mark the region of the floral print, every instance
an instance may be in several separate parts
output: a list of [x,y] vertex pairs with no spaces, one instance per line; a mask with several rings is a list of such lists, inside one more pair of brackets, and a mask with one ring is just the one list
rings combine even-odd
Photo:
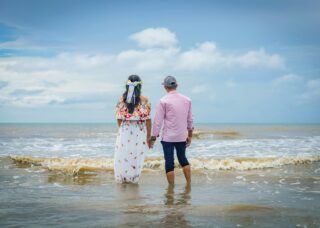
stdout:
[[116,109],[116,118],[123,120],[119,128],[116,140],[114,159],[114,170],[115,180],[120,183],[129,182],[135,183],[138,182],[143,168],[144,158],[146,152],[148,148],[146,141],[147,132],[146,131],[146,120],[150,118],[150,110],[151,110],[149,102],[146,100],[140,102],[142,103],[137,106],[132,114],[129,113],[123,101],[120,100],[117,104]]
[[133,113],[129,113],[127,108],[124,102],[120,99],[116,106],[116,117],[117,119],[128,120],[143,120],[150,119],[150,113],[151,109],[150,104],[147,99],[143,101],[140,102],[140,103],[135,109]]

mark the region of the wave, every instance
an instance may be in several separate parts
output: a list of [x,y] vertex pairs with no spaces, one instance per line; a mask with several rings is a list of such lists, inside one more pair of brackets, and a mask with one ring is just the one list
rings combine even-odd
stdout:
[[199,139],[208,139],[212,138],[221,139],[235,139],[241,137],[241,135],[239,132],[233,131],[194,131],[193,134],[194,138]]
[[[290,165],[307,164],[320,161],[320,156],[296,156],[294,157],[276,157],[254,158],[230,158],[226,159],[208,158],[189,158],[189,163],[190,161],[193,170],[196,170],[201,172],[211,170],[244,170],[259,169],[279,167],[285,165]],[[31,166],[39,166],[47,169],[51,171],[60,171],[65,173],[76,174],[80,172],[113,172],[113,159],[104,157],[98,158],[55,158],[43,157],[21,156],[12,155],[8,157],[18,163],[27,164]],[[144,164],[144,171],[149,171],[164,170],[164,162],[163,157],[146,157]],[[180,165],[176,164],[176,168]]]

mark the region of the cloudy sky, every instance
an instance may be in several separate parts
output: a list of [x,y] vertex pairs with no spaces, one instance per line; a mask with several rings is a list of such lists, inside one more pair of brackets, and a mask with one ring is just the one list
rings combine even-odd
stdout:
[[115,105],[124,88],[127,77],[131,74],[139,74],[143,80],[143,94],[149,97],[154,109],[165,92],[161,86],[162,79],[167,75],[173,75],[177,78],[180,91],[190,97],[193,102],[194,116],[196,122],[277,123],[305,123],[320,122],[320,2],[316,0],[312,1],[285,0],[255,1],[251,0],[237,1],[168,1],[109,1],[31,0],[27,1],[7,0],[0,0],[0,122],[113,122]]

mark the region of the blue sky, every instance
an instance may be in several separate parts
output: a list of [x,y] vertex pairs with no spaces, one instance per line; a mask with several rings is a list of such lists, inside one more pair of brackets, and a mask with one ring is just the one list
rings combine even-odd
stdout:
[[165,75],[175,75],[179,84],[179,90],[193,100],[194,117],[196,122],[277,123],[305,123],[320,122],[320,29],[320,1],[248,1],[68,1],[28,0],[30,1],[0,0],[0,122],[114,122],[114,105],[123,91],[125,80],[131,74],[139,74],[143,80],[143,93],[149,97],[153,108],[157,106],[158,101],[165,93],[160,84]]

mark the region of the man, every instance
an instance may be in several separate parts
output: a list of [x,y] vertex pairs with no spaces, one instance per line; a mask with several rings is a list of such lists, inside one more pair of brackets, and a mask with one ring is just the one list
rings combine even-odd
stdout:
[[165,167],[167,179],[170,185],[174,185],[174,147],[176,150],[177,156],[188,185],[191,183],[191,174],[190,165],[185,155],[186,147],[190,146],[192,139],[193,125],[193,121],[191,105],[191,100],[187,97],[181,94],[176,91],[178,85],[176,79],[172,76],[167,76],[164,80],[162,84],[167,92],[167,95],[161,98],[159,105],[157,107],[153,127],[152,135],[150,138],[150,142],[151,148],[159,135],[160,131],[163,125],[161,143],[163,148],[165,161]]

